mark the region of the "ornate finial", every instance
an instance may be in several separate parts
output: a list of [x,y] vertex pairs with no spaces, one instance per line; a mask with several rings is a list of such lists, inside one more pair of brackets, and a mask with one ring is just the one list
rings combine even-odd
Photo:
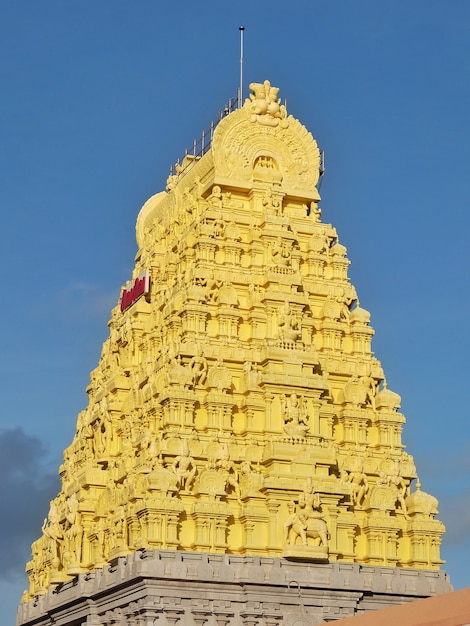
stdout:
[[286,107],[282,105],[280,99],[278,98],[279,88],[271,86],[270,81],[266,80],[262,84],[258,83],[251,83],[249,86],[251,91],[250,98],[246,100],[245,105],[250,115],[250,120],[253,122],[257,121],[263,125],[275,127],[279,125],[283,128],[287,128],[288,124]]

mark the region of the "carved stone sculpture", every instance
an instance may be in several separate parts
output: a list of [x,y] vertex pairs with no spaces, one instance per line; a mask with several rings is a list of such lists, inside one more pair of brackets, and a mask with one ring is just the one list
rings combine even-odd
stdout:
[[[145,276],[146,289],[115,303],[98,366],[91,372],[87,406],[79,413],[74,439],[64,453],[60,493],[53,501],[27,567],[30,587],[23,598],[30,610],[61,594],[62,587],[88,593],[86,576],[119,577],[124,569],[146,561],[148,550],[175,553],[172,567],[167,553],[156,564],[156,579],[163,580],[173,568],[180,582],[194,574],[196,560],[208,555],[201,571],[237,581],[230,559],[245,559],[260,580],[269,568],[254,559],[278,563],[272,579],[284,585],[291,564],[329,560],[349,568],[358,566],[432,570],[440,569],[439,543],[444,527],[437,518],[437,501],[420,490],[409,492],[417,471],[401,440],[404,417],[400,412],[400,396],[386,388],[381,364],[373,354],[371,314],[360,306],[348,275],[349,261],[333,225],[323,222],[319,204],[320,151],[310,132],[285,110],[277,89],[267,81],[250,85],[252,94],[240,108],[223,117],[207,137],[203,156],[186,154],[168,180],[166,190],[156,193],[143,205],[136,224],[138,252],[125,294]],[[146,608],[118,611],[109,606],[93,622],[147,623],[193,620],[155,599],[154,616],[143,615]],[[249,615],[232,619],[226,606],[211,610],[210,620],[257,621]]]

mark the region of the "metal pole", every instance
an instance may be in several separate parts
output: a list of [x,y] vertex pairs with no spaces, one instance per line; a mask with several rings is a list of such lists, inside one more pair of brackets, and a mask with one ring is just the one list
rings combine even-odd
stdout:
[[239,29],[240,33],[240,84],[238,94],[238,108],[241,108],[242,104],[243,96],[243,40],[245,27],[240,25]]

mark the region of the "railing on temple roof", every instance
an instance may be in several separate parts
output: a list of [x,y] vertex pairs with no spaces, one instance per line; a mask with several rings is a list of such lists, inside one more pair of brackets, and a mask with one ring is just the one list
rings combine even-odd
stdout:
[[[186,148],[181,164],[179,158],[175,165],[170,166],[170,177],[176,175],[183,176],[194,163],[202,157],[211,147],[213,136],[215,129],[222,119],[243,105],[238,98],[232,97],[227,102],[224,107],[220,110],[216,121],[211,121],[209,129],[203,130],[200,138],[193,141],[193,145],[190,149]],[[320,164],[319,168],[320,176],[318,188],[320,189],[325,171],[325,155],[324,150],[320,148]],[[191,160],[184,159],[189,156]]]
[[184,175],[186,171],[194,162],[196,160],[202,157],[211,148],[212,140],[215,129],[221,120],[239,107],[238,98],[230,98],[225,105],[219,112],[218,119],[215,121],[211,121],[209,129],[203,130],[201,136],[198,140],[194,138],[193,146],[185,151],[184,157],[191,156],[193,161],[188,163],[183,167],[180,164],[180,160],[174,165],[170,167],[170,176],[177,175]]

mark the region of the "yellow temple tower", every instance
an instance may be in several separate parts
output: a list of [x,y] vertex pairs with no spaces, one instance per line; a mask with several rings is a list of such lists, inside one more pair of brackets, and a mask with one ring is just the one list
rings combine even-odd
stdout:
[[134,272],[111,315],[110,332],[88,386],[89,404],[78,416],[76,433],[59,469],[63,487],[51,506],[26,568],[30,581],[18,613],[17,625],[139,624],[275,625],[314,624],[452,589],[441,567],[440,546],[444,525],[436,519],[437,499],[421,491],[413,459],[402,444],[403,415],[399,412],[400,396],[387,388],[383,368],[371,350],[372,331],[369,312],[362,308],[348,276],[349,260],[333,226],[322,222],[317,186],[321,169],[321,154],[310,132],[279,103],[278,90],[267,82],[250,85],[251,97],[212,128],[194,154],[185,156],[167,182],[166,190],[149,198],[138,215],[136,229],[138,249]]

